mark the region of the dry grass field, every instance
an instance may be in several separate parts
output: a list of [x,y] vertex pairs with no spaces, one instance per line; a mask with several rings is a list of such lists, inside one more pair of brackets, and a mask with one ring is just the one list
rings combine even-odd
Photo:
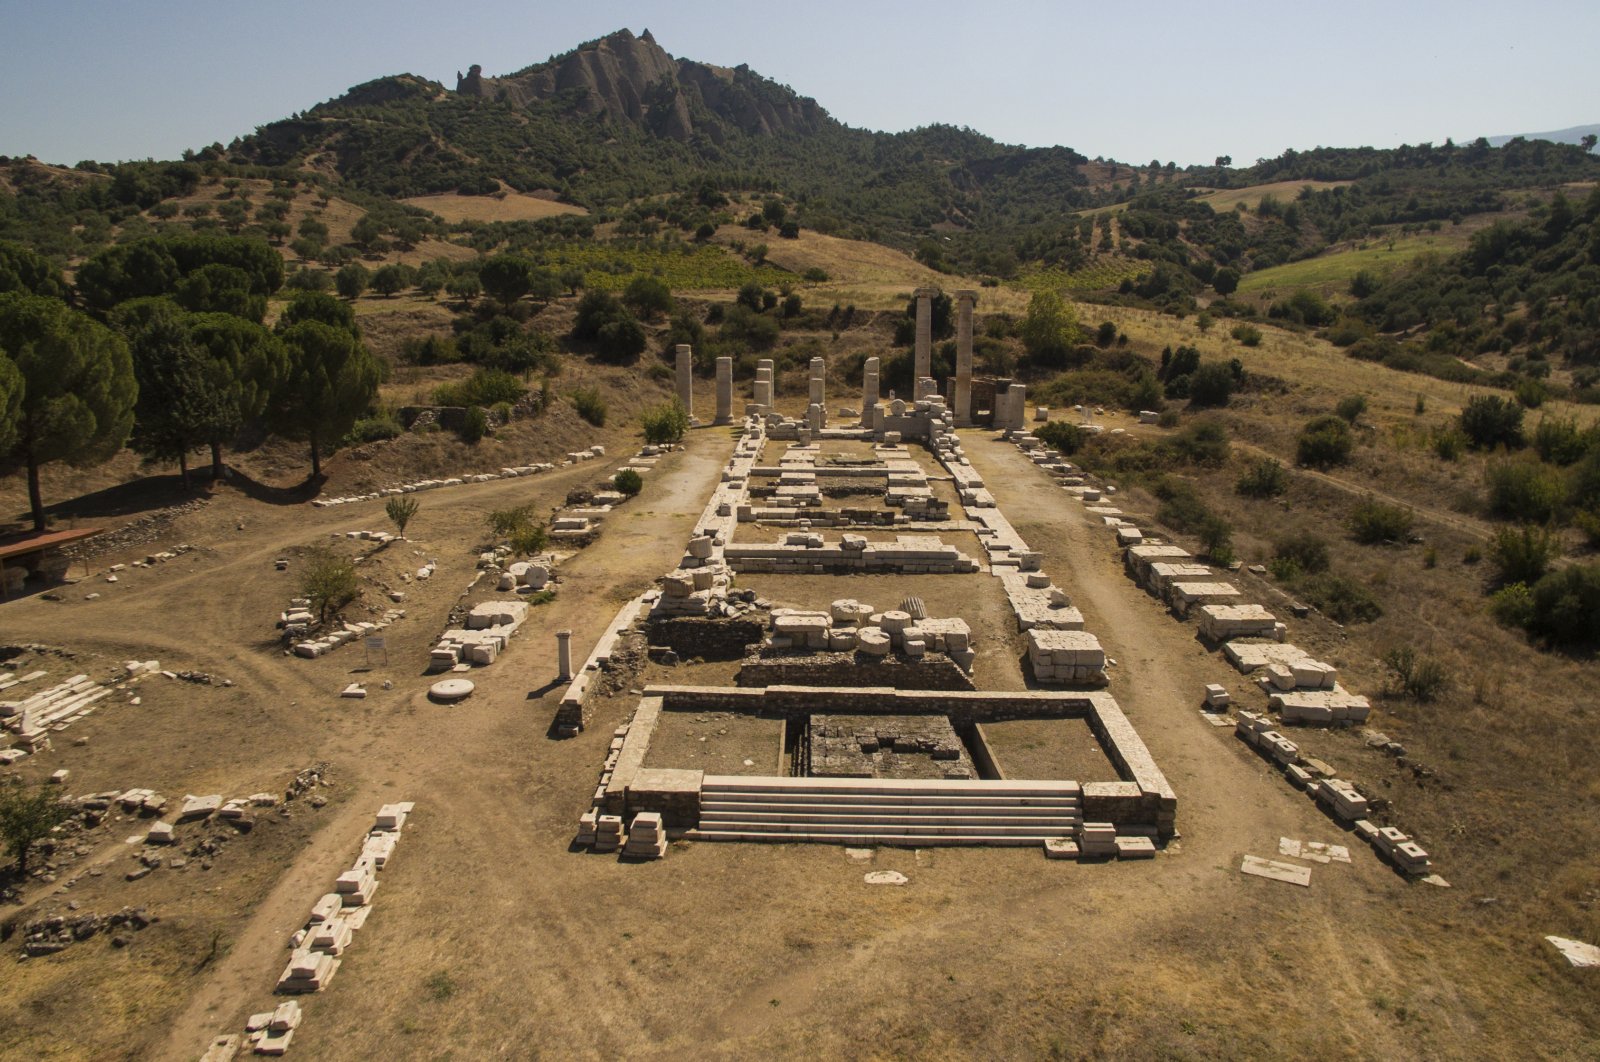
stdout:
[[398,201],[428,211],[451,223],[463,221],[484,222],[536,220],[549,217],[567,215],[587,215],[588,211],[583,207],[559,202],[554,199],[511,192],[498,196],[467,196],[451,193],[414,197]]
[[1257,210],[1262,200],[1269,195],[1284,203],[1294,200],[1305,187],[1317,191],[1351,185],[1352,181],[1291,180],[1250,186],[1245,188],[1218,190],[1199,197],[1200,201],[1208,204],[1219,213],[1235,210],[1241,202],[1251,211]]

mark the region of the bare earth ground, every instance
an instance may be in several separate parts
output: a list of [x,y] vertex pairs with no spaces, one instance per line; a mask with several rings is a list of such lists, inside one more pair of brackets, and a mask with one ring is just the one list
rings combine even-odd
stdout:
[[[430,496],[410,538],[442,566],[390,639],[390,662],[363,677],[397,684],[358,703],[334,698],[362,662],[355,647],[316,661],[290,660],[261,644],[286,593],[271,557],[322,532],[381,523],[376,503],[325,510],[249,506],[251,535],[231,535],[220,511],[207,515],[200,559],[145,571],[98,602],[25,600],[7,607],[7,623],[36,640],[117,657],[148,656],[234,678],[235,689],[147,685],[145,708],[111,707],[81,725],[90,745],[61,747],[37,766],[73,766],[75,790],[131,784],[248,793],[318,758],[333,763],[336,803],[297,820],[314,830],[285,850],[252,833],[254,876],[215,895],[197,888],[159,893],[168,920],[192,919],[198,933],[156,953],[150,979],[128,981],[94,1039],[63,1036],[60,1021],[89,1002],[120,954],[97,940],[24,964],[0,992],[10,1048],[52,1057],[185,1057],[268,1002],[290,932],[345,863],[378,803],[404,798],[419,802],[370,920],[329,991],[309,999],[296,1049],[320,1058],[421,1057],[856,1055],[998,1055],[1574,1055],[1594,1045],[1586,996],[1562,988],[1573,976],[1534,939],[1508,947],[1483,929],[1493,916],[1464,891],[1408,886],[1358,847],[1353,865],[1316,868],[1308,891],[1238,875],[1243,854],[1274,855],[1279,836],[1342,842],[1342,833],[1229,734],[1206,725],[1196,711],[1200,684],[1238,678],[1124,576],[1107,537],[1011,447],[971,435],[968,448],[999,500],[1118,662],[1111,687],[1179,793],[1181,836],[1152,864],[1062,865],[1029,850],[880,850],[866,867],[832,847],[676,845],[666,861],[635,866],[569,849],[626,695],[602,700],[592,727],[572,742],[546,739],[555,701],[549,632],[571,626],[583,654],[619,605],[673,563],[726,454],[728,436],[706,431],[659,467],[639,499],[613,516],[599,542],[565,564],[558,600],[539,609],[467,703],[444,709],[422,699],[421,655],[471,572],[479,511],[518,500],[555,504],[567,487],[596,478],[593,467]],[[145,901],[139,887],[201,878],[164,869],[140,883],[98,878],[106,906]],[[864,869],[899,869],[912,879],[904,889],[864,886]],[[42,1006],[34,970],[54,971],[51,1006]],[[926,598],[966,580],[939,576],[916,588]],[[220,932],[217,959],[203,958],[209,927]]]

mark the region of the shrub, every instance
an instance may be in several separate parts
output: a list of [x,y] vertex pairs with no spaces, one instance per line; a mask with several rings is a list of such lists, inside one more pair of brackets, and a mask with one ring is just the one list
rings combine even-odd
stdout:
[[28,873],[28,858],[38,844],[48,838],[57,828],[74,816],[76,810],[72,805],[62,802],[58,787],[42,783],[29,787],[17,776],[0,780],[0,837],[14,860],[18,878],[25,881]]
[[1231,454],[1228,432],[1225,425],[1219,420],[1207,419],[1192,424],[1171,438],[1167,444],[1174,456],[1187,463],[1213,467],[1219,467],[1227,462]]
[[1259,328],[1244,322],[1234,326],[1230,333],[1235,340],[1248,347],[1255,347],[1259,345],[1262,339],[1262,334]]
[[1490,614],[1496,621],[1505,626],[1526,629],[1531,623],[1534,613],[1533,598],[1528,586],[1520,581],[1503,587],[1491,595],[1489,606]]
[[1274,547],[1275,559],[1289,563],[1298,571],[1310,574],[1323,572],[1329,568],[1329,552],[1327,544],[1322,538],[1313,534],[1301,533],[1276,540]]
[[1300,464],[1315,468],[1324,468],[1344,463],[1348,460],[1354,444],[1353,435],[1348,424],[1338,416],[1329,415],[1313,419],[1305,425],[1297,441],[1297,457]]
[[1442,460],[1452,462],[1458,460],[1466,445],[1466,437],[1457,429],[1452,428],[1436,431],[1433,437],[1432,444],[1435,453]]
[[612,319],[601,325],[596,340],[597,352],[603,360],[615,363],[625,362],[635,358],[644,351],[647,345],[647,336],[642,325],[630,315]]
[[1079,426],[1068,421],[1051,421],[1036,429],[1034,433],[1039,439],[1057,450],[1064,455],[1071,456],[1078,452],[1084,441],[1084,433]]
[[1541,459],[1562,466],[1572,465],[1582,459],[1594,443],[1594,432],[1579,429],[1575,420],[1571,418],[1543,417],[1535,428],[1533,444]]
[[393,439],[404,433],[404,429],[392,411],[384,411],[374,416],[357,420],[346,437],[345,442],[351,445]]
[[641,417],[641,424],[646,442],[652,445],[674,444],[680,442],[688,428],[688,417],[680,402],[675,398],[668,402],[645,411]]
[[1360,395],[1350,395],[1340,400],[1336,407],[1336,415],[1352,425],[1367,411],[1368,406],[1365,397]]
[[1500,583],[1533,585],[1547,572],[1552,564],[1561,554],[1560,537],[1549,529],[1525,524],[1519,528],[1498,528],[1490,544],[1489,555],[1496,566]]
[[1540,523],[1549,522],[1556,516],[1567,493],[1567,485],[1558,469],[1538,461],[1508,459],[1489,462],[1484,472],[1490,512],[1504,518]]
[[636,496],[642,489],[643,478],[637,470],[630,468],[619,470],[613,478],[613,486],[616,491],[628,497]]
[[531,556],[544,552],[548,546],[548,533],[544,525],[530,522],[526,525],[515,529],[509,536],[509,546],[515,556]]
[[1289,485],[1289,473],[1281,463],[1271,458],[1262,458],[1241,475],[1236,484],[1236,492],[1247,497],[1262,498],[1270,498],[1285,494]]
[[1524,412],[1522,407],[1497,395],[1482,395],[1471,398],[1459,417],[1459,426],[1474,449],[1491,449],[1498,446],[1514,449],[1523,445],[1522,421]]
[[482,407],[474,405],[467,408],[460,432],[460,436],[463,441],[472,444],[479,442],[489,431],[488,417]]
[[385,504],[385,513],[392,523],[396,526],[398,535],[403,539],[408,525],[420,509],[420,504],[414,497],[407,495],[398,495],[390,498]]
[[1334,621],[1345,624],[1374,621],[1384,613],[1377,599],[1364,584],[1340,575],[1324,573],[1305,579],[1298,587],[1299,595]]
[[1532,613],[1526,626],[1530,633],[1553,644],[1564,645],[1591,645],[1600,640],[1600,565],[1574,565],[1545,575],[1532,589]]
[[1347,521],[1347,525],[1353,538],[1362,544],[1379,544],[1403,541],[1409,534],[1413,524],[1413,514],[1405,508],[1380,502],[1369,496],[1356,506]]
[[484,518],[485,526],[495,540],[509,539],[517,533],[534,525],[533,510],[532,504],[517,507],[490,511]]
[[1384,662],[1395,678],[1398,692],[1417,702],[1431,702],[1444,693],[1450,685],[1449,675],[1442,663],[1434,658],[1420,655],[1410,646],[1402,646],[1391,650],[1384,656]]
[[361,591],[353,560],[349,557],[337,554],[330,547],[319,545],[306,551],[300,588],[302,596],[308,599],[311,607],[317,611],[319,622],[325,622],[329,613],[342,608],[356,599]]
[[1198,530],[1198,534],[1204,554],[1215,564],[1226,566],[1232,563],[1235,558],[1231,543],[1232,527],[1226,520],[1212,513],[1203,520]]
[[434,403],[443,406],[491,406],[501,402],[516,403],[525,395],[527,389],[517,377],[507,372],[491,369],[478,369],[469,377],[464,380],[441,385],[434,390]]
[[607,413],[607,406],[598,389],[593,387],[575,389],[570,396],[573,407],[583,419],[592,425],[600,427],[605,424]]
[[1233,372],[1227,365],[1217,362],[1201,365],[1189,378],[1189,399],[1192,405],[1203,407],[1221,407],[1228,405],[1235,383]]
[[1531,378],[1525,378],[1517,382],[1514,393],[1517,400],[1523,407],[1531,409],[1540,407],[1549,395],[1549,389],[1543,381]]

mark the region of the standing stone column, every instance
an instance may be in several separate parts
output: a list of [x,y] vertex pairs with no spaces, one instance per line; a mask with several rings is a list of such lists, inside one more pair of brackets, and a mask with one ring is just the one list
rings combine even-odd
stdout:
[[933,289],[920,288],[915,291],[916,303],[914,362],[914,385],[913,392],[915,395],[915,381],[931,376],[932,306],[932,300],[936,293]]
[[820,357],[814,357],[809,362],[810,376],[809,384],[810,388],[809,401],[814,404],[825,405],[825,374],[826,370],[824,359]]
[[958,314],[956,371],[954,389],[954,416],[956,427],[971,426],[971,399],[973,360],[973,311],[976,299],[976,292],[969,290],[956,291]]
[[876,357],[867,358],[864,364],[862,407],[862,426],[872,427],[873,410],[879,405],[880,369],[880,360]]
[[693,422],[692,391],[692,347],[687,344],[677,344],[676,349],[676,378],[677,396],[691,422]]
[[721,356],[716,359],[716,414],[714,424],[725,425],[732,422],[732,390],[733,362],[731,356]]
[[568,629],[556,631],[558,659],[558,677],[560,681],[566,682],[571,681],[573,677],[570,642],[573,631]]

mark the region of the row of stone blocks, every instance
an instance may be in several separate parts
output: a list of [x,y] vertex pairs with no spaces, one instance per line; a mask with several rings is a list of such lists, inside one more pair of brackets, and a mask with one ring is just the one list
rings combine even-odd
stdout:
[[[497,473],[468,474],[442,479],[427,479],[385,488],[364,494],[314,500],[311,505],[320,508],[371,500],[403,494],[420,492],[470,483],[480,483],[532,475],[552,470],[557,466],[550,463],[537,463],[528,465],[501,468]],[[570,464],[604,455],[606,449],[598,444],[583,451],[567,454],[563,464]]]
[[1432,870],[1429,854],[1396,827],[1378,828],[1366,818],[1370,810],[1369,801],[1351,782],[1336,778],[1316,778],[1302,765],[1298,747],[1272,728],[1270,719],[1254,713],[1240,712],[1235,732],[1248,743],[1280,765],[1291,784],[1303,790],[1342,824],[1349,826],[1376,848],[1379,854],[1408,874],[1426,874]]
[[[333,891],[322,896],[313,906],[304,927],[291,937],[292,956],[277,984],[277,993],[293,995],[322,991],[330,983],[355,932],[365,924],[378,883],[376,876],[392,856],[414,804],[405,802],[381,806],[353,867],[338,877]],[[287,1051],[303,1018],[298,1001],[288,1000],[269,1011],[253,1014],[246,1022],[244,1035],[229,1034],[213,1039],[201,1062],[228,1062],[243,1048],[260,1055],[281,1056]]]

